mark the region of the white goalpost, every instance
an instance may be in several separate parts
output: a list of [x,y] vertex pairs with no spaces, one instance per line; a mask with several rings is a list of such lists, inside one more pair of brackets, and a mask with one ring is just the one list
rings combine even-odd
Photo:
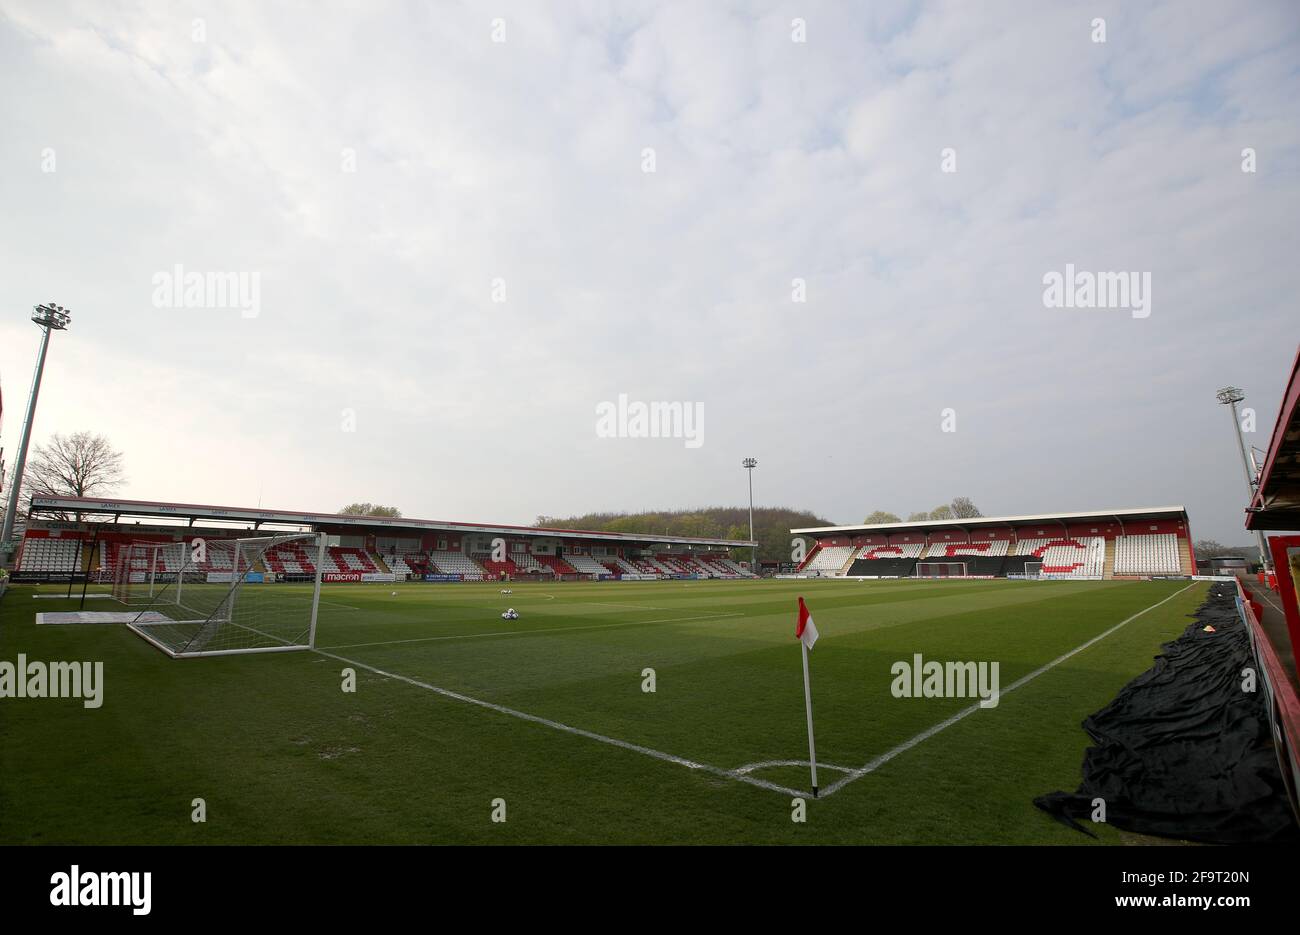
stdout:
[[1044,563],[1040,562],[1026,562],[1024,566],[1024,574],[1026,578],[1038,579],[1043,577],[1042,568]]
[[[201,540],[194,545],[183,542],[130,547],[128,556],[120,556],[114,579],[114,597],[142,609],[128,625],[132,631],[174,659],[242,653],[287,651],[313,648],[327,535],[310,533],[277,535],[233,540]],[[266,560],[271,552],[306,569],[310,561],[314,566],[313,580],[299,584],[276,584]]]
[[967,565],[963,562],[918,562],[915,568],[914,576],[920,578],[964,577],[967,573]]

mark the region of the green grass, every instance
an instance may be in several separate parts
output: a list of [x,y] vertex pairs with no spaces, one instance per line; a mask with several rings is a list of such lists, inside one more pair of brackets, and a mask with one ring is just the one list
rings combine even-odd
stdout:
[[[1160,644],[1181,632],[1206,589],[1177,582],[845,581],[673,582],[514,585],[510,597],[487,585],[382,585],[324,586],[317,646],[349,661],[727,771],[758,762],[807,759],[800,654],[793,633],[796,594],[805,594],[822,635],[811,661],[819,762],[856,768],[971,704],[970,699],[895,699],[889,666],[920,652],[926,659],[998,661],[1002,688],[1145,608],[1177,596],[1027,684],[808,807],[807,823],[791,822],[791,796],[453,699],[358,666],[356,694],[340,691],[343,662],[311,651],[173,661],[119,625],[35,627],[34,612],[73,609],[76,602],[31,599],[36,588],[12,588],[0,602],[0,660],[103,660],[104,706],[87,711],[78,700],[0,699],[0,843],[1097,843],[1057,823],[1031,805],[1036,794],[1076,787],[1087,738],[1078,724],[1150,664]],[[807,766],[759,769],[752,775],[795,790],[808,788]],[[190,822],[191,800],[206,799],[208,822]],[[644,668],[656,670],[657,692],[641,692]],[[490,821],[495,798],[507,802],[507,822]],[[512,623],[498,617],[508,603],[523,615]],[[1119,834],[1102,826],[1100,843],[1120,843]],[[824,768],[823,788],[840,775]]]

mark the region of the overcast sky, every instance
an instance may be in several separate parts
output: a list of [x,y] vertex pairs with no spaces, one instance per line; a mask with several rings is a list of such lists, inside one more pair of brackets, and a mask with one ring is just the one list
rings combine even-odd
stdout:
[[[413,517],[510,522],[596,510],[664,509],[745,502],[744,456],[756,456],[755,501],[810,510],[843,524],[881,508],[906,515],[966,494],[990,515],[1186,504],[1195,535],[1243,545],[1244,482],[1217,387],[1240,384],[1259,417],[1251,443],[1265,448],[1296,346],[1300,281],[1300,6],[1294,3],[1042,3],[130,3],[0,2],[0,378],[5,404],[2,441],[12,464],[38,341],[30,306],[51,299],[74,310],[71,330],[53,339],[34,436],[88,429],[106,434],[126,455],[127,497],[326,511],[358,499],[394,504]],[[1122,308],[1046,308],[1043,276],[1066,269],[1150,273],[1150,317]],[[620,397],[702,405],[701,440],[599,437],[597,406]],[[184,271],[243,273],[261,285],[255,317],[233,307],[159,307],[155,275]]]

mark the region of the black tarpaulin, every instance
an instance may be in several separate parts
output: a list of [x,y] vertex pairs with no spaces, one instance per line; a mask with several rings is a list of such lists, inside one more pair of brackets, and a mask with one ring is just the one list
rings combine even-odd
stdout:
[[1236,609],[1234,586],[1216,583],[1188,629],[1176,640],[1164,645],[1152,668],[1125,686],[1109,705],[1086,719],[1082,725],[1095,743],[1085,753],[1082,782],[1076,793],[1054,792],[1035,799],[1035,804],[1070,826],[1088,834],[1096,798],[1104,799],[1107,823],[1133,832],[1213,843],[1300,842],[1300,833],[1286,796],[1270,732],[1261,672],[1254,693],[1243,691],[1243,669],[1256,668],[1248,632]]

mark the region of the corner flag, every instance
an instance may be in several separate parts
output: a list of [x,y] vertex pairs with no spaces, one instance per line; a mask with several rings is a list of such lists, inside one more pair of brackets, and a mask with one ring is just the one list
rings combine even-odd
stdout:
[[814,645],[818,638],[819,634],[814,622],[812,616],[805,603],[803,597],[798,597],[798,617],[795,635],[803,644],[809,650],[813,649]]
[[818,788],[812,713],[808,657],[808,653],[813,647],[818,638],[818,631],[802,596],[798,600],[798,615],[795,635],[801,644],[810,759],[812,792],[814,798],[818,798]]

